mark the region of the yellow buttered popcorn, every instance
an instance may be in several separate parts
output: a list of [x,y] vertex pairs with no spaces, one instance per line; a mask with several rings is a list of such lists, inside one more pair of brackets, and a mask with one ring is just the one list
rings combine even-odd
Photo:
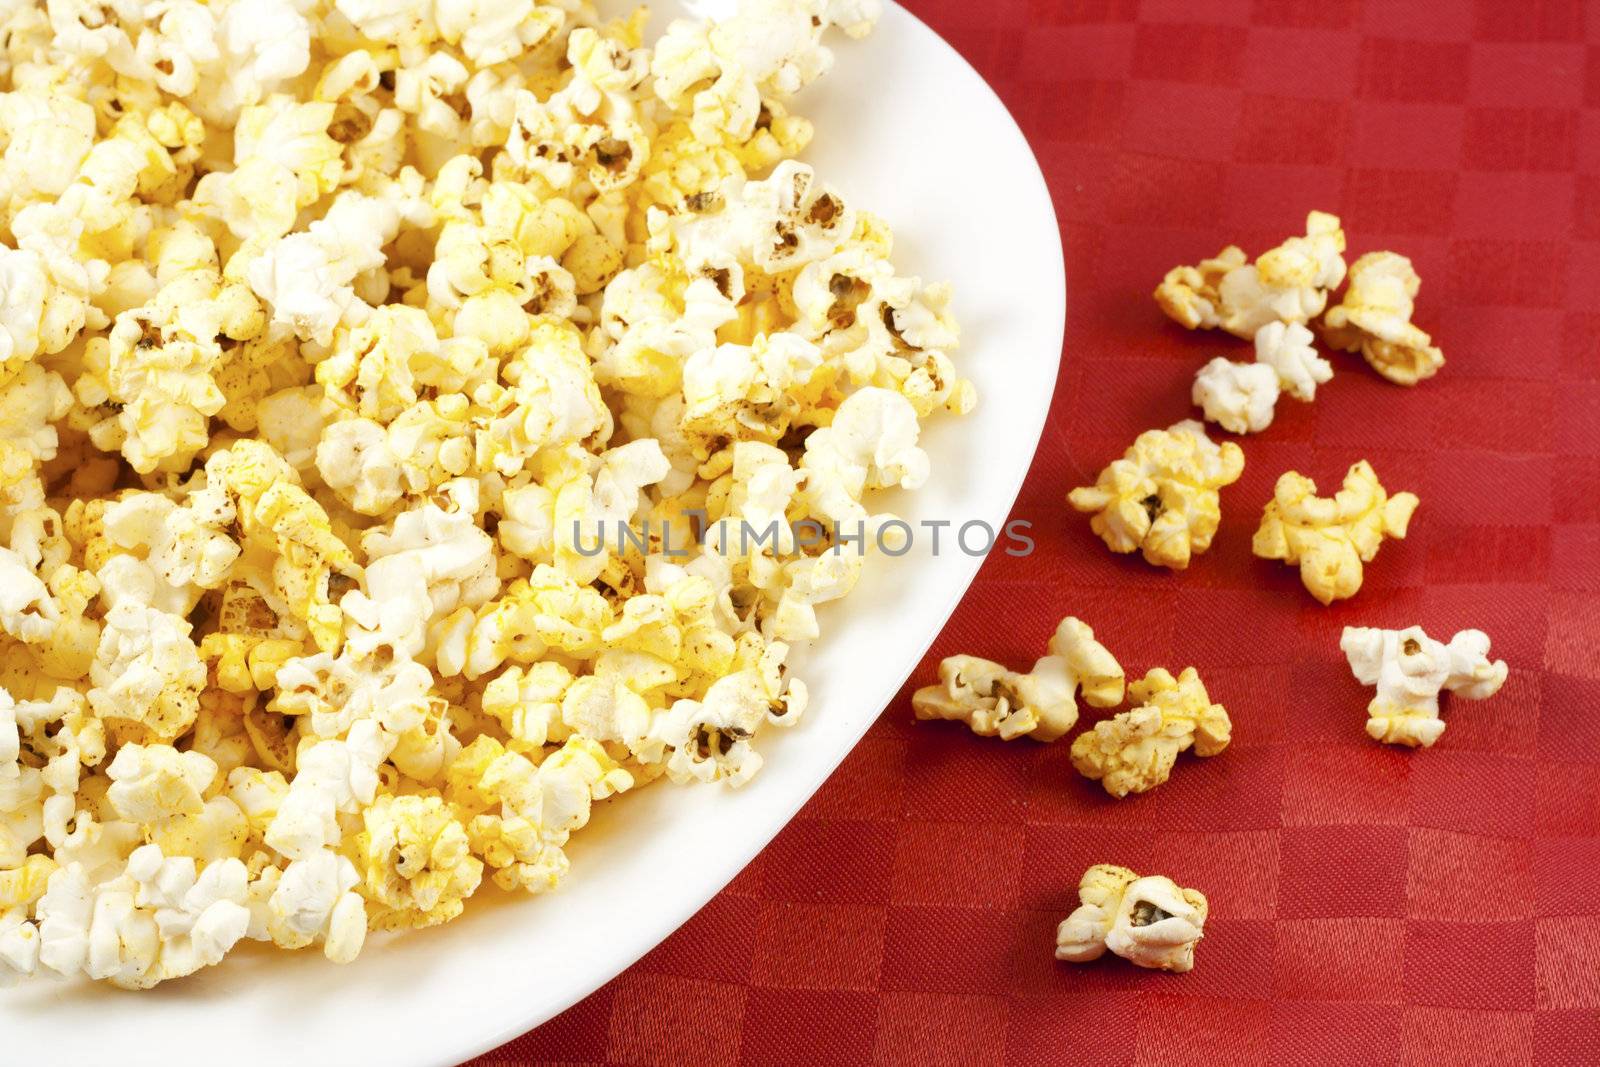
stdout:
[[1317,497],[1315,483],[1297,472],[1286,472],[1279,479],[1252,542],[1252,552],[1260,557],[1298,565],[1304,586],[1324,605],[1355,595],[1363,581],[1363,564],[1371,562],[1385,538],[1405,538],[1411,517],[1421,501],[1411,492],[1388,495],[1370,464],[1362,460],[1349,468],[1340,491],[1330,498]]
[[1194,267],[1179,267],[1168,273],[1154,295],[1159,306],[1172,318],[1189,329],[1219,327],[1248,340],[1268,323],[1303,324],[1323,313],[1329,297],[1345,278],[1345,236],[1337,216],[1314,210],[1307,216],[1305,236],[1294,236],[1249,263],[1243,250],[1230,245],[1216,256]]
[[354,845],[362,858],[366,896],[382,910],[369,916],[369,923],[380,929],[419,927],[445,922],[461,914],[463,899],[477,889],[484,865],[470,854],[466,831],[442,799],[427,795],[383,796],[363,811],[363,830]]
[[1126,867],[1099,863],[1086,871],[1079,883],[1080,906],[1058,926],[1055,953],[1056,959],[1080,963],[1098,959],[1108,950],[1139,966],[1182,973],[1193,968],[1195,948],[1201,938],[1209,909],[1207,898],[1197,890],[1181,887],[1165,876],[1140,876]]
[[1128,694],[1135,707],[1100,723],[1074,740],[1071,756],[1075,768],[1087,777],[1100,781],[1108,793],[1118,798],[1152,789],[1168,780],[1179,753],[1192,747],[1198,756],[1209,757],[1222,752],[1231,741],[1231,722],[1224,706],[1212,702],[1196,670],[1190,666],[1176,678],[1163,668],[1152,669],[1143,679],[1128,686]]
[[913,696],[913,706],[918,719],[950,719],[964,721],[980,736],[998,736],[1006,740],[1025,735],[1041,741],[1054,741],[1070,730],[1078,717],[1075,695],[1081,689],[1084,701],[1095,707],[1111,707],[1121,702],[1124,692],[1124,672],[1110,652],[1094,638],[1093,629],[1070,615],[1061,622],[1049,643],[1048,652],[1025,675],[1013,672],[994,662],[969,656],[949,656],[940,663],[940,684],[921,688]]
[[1241,449],[1233,442],[1213,443],[1199,423],[1188,419],[1169,428],[1142,433],[1124,455],[1103,470],[1094,486],[1075,488],[1068,497],[1072,508],[1092,515],[1091,528],[1116,553],[1139,551],[1150,564],[1185,570],[1193,556],[1208,549],[1220,522],[1219,489],[1239,479],[1245,463]]
[[1395,384],[1410,386],[1435,375],[1444,363],[1444,356],[1428,334],[1410,322],[1421,281],[1408,258],[1391,252],[1376,252],[1363,255],[1350,266],[1348,287],[1342,301],[1328,310],[1323,320],[1325,341],[1332,347],[1361,354],[1376,372]]

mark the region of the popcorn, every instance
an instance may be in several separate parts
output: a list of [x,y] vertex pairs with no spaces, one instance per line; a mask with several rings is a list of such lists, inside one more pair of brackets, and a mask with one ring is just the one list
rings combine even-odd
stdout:
[[241,549],[224,531],[237,517],[236,505],[222,492],[208,488],[192,492],[184,506],[175,505],[169,497],[154,493],[134,493],[107,507],[104,516],[105,537],[122,549],[144,549],[145,561],[159,578],[177,589],[193,585],[205,590],[219,587],[226,578]]
[[16,719],[15,701],[5,689],[0,689],[0,778],[16,778],[21,772],[17,762],[20,754],[20,736]]
[[1271,321],[1303,324],[1323,313],[1329,295],[1345,278],[1345,239],[1338,217],[1315,210],[1308,215],[1305,237],[1290,237],[1283,244],[1262,254],[1253,264],[1245,262],[1245,254],[1233,245],[1198,266],[1174,268],[1156,291],[1157,302],[1169,316],[1189,329],[1219,327],[1248,340]]
[[[876,0],[763,0],[715,25],[683,21],[646,47],[644,9],[603,23],[585,4],[406,0],[177,0],[157,5],[53,0],[6,16],[0,100],[0,708],[0,976],[59,972],[143,988],[217,963],[244,938],[350,961],[371,929],[423,927],[455,918],[487,872],[502,888],[544,892],[567,874],[566,846],[597,802],[658,778],[743,784],[760,768],[759,731],[800,718],[807,689],[785,669],[790,643],[820,636],[819,606],[853,590],[867,554],[787,534],[791,517],[894,532],[875,491],[918,488],[929,476],[921,420],[972,408],[973,388],[955,373],[949,287],[896,273],[889,230],[793,160],[813,130],[784,103],[831,65],[827,33],[864,34],[879,14]],[[1087,630],[1047,656],[1052,697],[1071,712],[1074,687],[1107,688]],[[734,545],[738,522],[777,523],[776,544]]]
[[1189,419],[1162,431],[1149,431],[1139,436],[1123,457],[1104,468],[1094,486],[1074,489],[1068,499],[1074,509],[1092,514],[1091,527],[1115,553],[1141,551],[1148,563],[1184,570],[1193,556],[1208,549],[1220,521],[1219,489],[1239,479],[1243,466],[1243,453],[1233,442],[1212,443],[1199,423]]
[[162,610],[123,599],[108,611],[90,676],[95,686],[88,691],[89,704],[117,738],[169,744],[185,733],[198,715],[198,698],[207,675],[190,636],[191,624]]
[[1420,501],[1414,494],[1403,492],[1389,496],[1368,462],[1362,460],[1349,468],[1340,491],[1331,498],[1316,497],[1316,483],[1292,470],[1281,476],[1252,541],[1254,555],[1299,565],[1303,585],[1324,605],[1353,596],[1362,587],[1363,564],[1372,561],[1385,537],[1405,538],[1410,519]]
[[263,311],[245,287],[221,278],[214,246],[197,228],[184,224],[151,236],[150,246],[157,259],[158,290],[151,302],[119,315],[104,346],[91,344],[87,361],[91,371],[74,385],[79,400],[86,404],[114,403],[121,408],[90,431],[97,446],[120,451],[141,474],[159,469],[182,472],[208,441],[208,418],[221,410],[225,400],[213,377],[225,355],[220,340],[244,341],[260,333],[264,325]]
[[1363,255],[1350,267],[1349,284],[1342,302],[1329,309],[1324,319],[1325,338],[1332,347],[1351,352],[1359,351],[1375,371],[1393,383],[1409,386],[1436,374],[1445,362],[1441,350],[1433,345],[1429,335],[1411,323],[1415,297],[1421,282],[1408,258],[1391,252],[1376,252]]
[[246,933],[250,916],[245,905],[247,876],[244,865],[235,859],[210,865],[197,875],[195,860],[185,857],[165,858],[157,845],[145,845],[129,856],[125,872],[113,880],[93,884],[78,863],[68,866],[51,879],[50,887],[39,903],[39,963],[63,976],[81,974],[132,989],[148,988],[166,980],[183,977],[219,962]]
[[49,640],[60,621],[60,610],[45,583],[41,581],[23,559],[10,549],[0,547],[0,629],[21,641],[35,643]]
[[107,799],[119,817],[134,823],[151,824],[173,815],[198,815],[205,809],[204,796],[216,775],[217,766],[210,758],[195,752],[180,752],[168,745],[125,744],[121,747],[105,771],[112,784],[107,791]]
[[865,34],[878,17],[880,6],[871,0],[858,4],[790,3],[783,0],[760,0],[740,6],[734,15],[712,26],[674,20],[656,46],[651,61],[657,95],[671,110],[689,115],[696,138],[708,144],[740,144],[760,133],[764,113],[769,115],[779,100],[791,96],[830,68],[833,53],[819,42],[829,25],[841,25],[852,37]]
[[817,347],[794,335],[785,333],[758,337],[753,345],[724,344],[694,352],[682,367],[685,408],[679,423],[684,434],[708,454],[714,450],[707,446],[720,440],[761,440],[772,444],[781,438],[800,409],[800,402],[789,394],[806,384],[822,362]]
[[53,423],[63,418],[71,407],[72,395],[59,375],[34,363],[23,364],[16,376],[8,383],[0,382],[0,437],[40,461],[47,461],[56,457],[59,438]]
[[480,736],[458,756],[449,771],[447,793],[459,820],[466,825],[472,851],[493,873],[496,884],[507,890],[545,891],[555,888],[571,866],[563,850],[572,833],[588,823],[593,803],[631,788],[634,780],[591,739],[574,736],[536,767],[522,754],[509,751],[489,736]]
[[1229,245],[1213,258],[1201,261],[1197,266],[1177,266],[1166,274],[1154,294],[1158,304],[1167,315],[1188,329],[1215,328],[1221,324],[1222,300],[1219,290],[1222,279],[1228,274],[1245,266],[1248,258],[1242,249]]
[[1197,373],[1192,391],[1194,405],[1202,407],[1206,420],[1215,422],[1230,432],[1241,434],[1259,432],[1271,424],[1280,388],[1276,369],[1263,363],[1238,363],[1218,356],[1208,363]]
[[[943,718],[965,721],[978,736],[999,736],[1006,740],[1037,731],[1042,718],[1067,719],[1067,729],[1076,719],[1076,707],[1069,702],[1063,710],[1057,693],[1049,692],[1028,696],[1023,693],[1028,688],[1039,690],[1032,675],[1019,675],[992,661],[969,656],[952,656],[940,661],[940,684],[919,689],[912,698],[917,719]],[[1057,703],[1046,705],[1040,696],[1055,698]]]
[[379,929],[426,927],[451,920],[463,911],[465,897],[475,891],[482,877],[483,864],[470,854],[465,828],[453,818],[447,805],[438,796],[380,796],[362,812],[364,829],[354,845],[363,859],[366,897],[384,909],[368,918]]
[[1311,402],[1315,397],[1316,386],[1330,380],[1333,373],[1331,363],[1317,355],[1312,343],[1313,336],[1310,330],[1298,323],[1271,322],[1264,325],[1256,332],[1254,340],[1257,363],[1269,366],[1276,372],[1278,382],[1283,391],[1299,400]]
[[1191,970],[1208,911],[1208,901],[1199,891],[1181,887],[1165,876],[1139,876],[1130,869],[1109,864],[1097,864],[1086,871],[1079,884],[1080,906],[1058,926],[1055,958],[1080,963],[1099,959],[1107,949],[1139,966],[1181,973]]
[[1499,691],[1509,673],[1505,662],[1488,660],[1490,640],[1481,630],[1460,630],[1447,644],[1428,637],[1419,626],[1397,631],[1346,626],[1340,644],[1356,677],[1364,685],[1376,685],[1376,694],[1368,708],[1367,732],[1374,740],[1411,747],[1431,747],[1447,726],[1439,714],[1439,693],[1445,689],[1469,700],[1485,699]]
[[1110,707],[1122,702],[1125,674],[1112,655],[1094,637],[1092,629],[1071,615],[1061,621],[1049,644],[1048,655],[1038,660],[1028,674],[1016,674],[993,662],[969,656],[946,657],[940,664],[940,684],[919,689],[912,697],[917,719],[957,719],[966,722],[979,736],[999,736],[1006,741],[1025,734],[1041,741],[1053,741],[1068,732],[1078,717],[1074,694],[1081,686],[1084,700],[1094,707]]
[[213,453],[205,467],[208,487],[214,485],[233,502],[244,548],[251,551],[256,586],[275,612],[306,622],[320,648],[336,645],[340,620],[338,609],[330,601],[330,585],[336,576],[354,581],[361,574],[350,547],[337,537],[325,510],[299,486],[296,472],[266,444],[246,439],[234,442],[229,449]]
[[383,246],[396,237],[405,218],[420,222],[427,218],[426,206],[401,193],[381,198],[348,191],[339,195],[325,216],[304,231],[284,237],[247,265],[246,274],[250,287],[272,311],[272,321],[290,329],[301,339],[327,346],[340,323],[359,324],[373,309],[357,295],[354,284],[360,275],[384,264]]
[[736,299],[746,291],[744,263],[770,274],[798,267],[831,254],[854,229],[854,211],[831,189],[816,184],[811,167],[792,161],[784,161],[766,180],[740,183],[721,192],[726,206],[716,214],[674,217],[669,226],[653,236],[653,241],[678,255],[693,275],[727,269],[730,298]]
[[1074,766],[1082,775],[1101,782],[1107,793],[1118,798],[1152,789],[1168,780],[1178,754],[1192,746],[1197,756],[1208,757],[1224,751],[1231,739],[1231,723],[1223,705],[1212,703],[1196,670],[1190,666],[1176,678],[1163,668],[1152,669],[1143,679],[1128,686],[1128,695],[1137,706],[1099,723],[1074,741],[1071,754]]
[[592,587],[581,586],[552,566],[539,564],[528,578],[515,581],[499,597],[475,611],[460,609],[442,624],[437,651],[437,671],[443,676],[464,675],[469,681],[494,670],[509,660],[526,664],[535,663],[553,648],[575,655],[595,655],[602,646],[601,634],[609,621],[611,611],[603,596]]
[[285,949],[298,949],[322,941],[326,958],[337,963],[349,962],[355,958],[364,944],[367,927],[364,900],[354,889],[360,882],[360,877],[349,859],[325,848],[289,863],[286,868],[267,867],[249,887],[249,924],[246,935],[255,940],[268,940]]
[[340,844],[343,832],[337,817],[340,812],[354,812],[374,802],[378,785],[378,769],[395,743],[373,719],[362,719],[351,726],[345,739],[317,741],[298,754],[296,772],[263,835],[266,844],[292,861],[313,861],[320,850]]

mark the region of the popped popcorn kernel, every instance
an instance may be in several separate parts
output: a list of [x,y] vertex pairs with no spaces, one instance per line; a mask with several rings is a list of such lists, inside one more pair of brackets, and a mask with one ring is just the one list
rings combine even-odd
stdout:
[[1246,265],[1247,257],[1243,250],[1230,244],[1214,257],[1202,261],[1194,266],[1178,266],[1168,272],[1154,294],[1158,305],[1168,316],[1188,329],[1214,328],[1220,325],[1222,299],[1219,292],[1220,283],[1227,274]]
[[1342,301],[1329,309],[1323,319],[1325,339],[1330,346],[1349,352],[1360,352],[1374,370],[1393,383],[1410,386],[1435,375],[1445,362],[1441,350],[1433,345],[1431,337],[1411,322],[1420,280],[1408,258],[1391,252],[1372,252],[1359,257],[1349,269],[1349,283]]
[[1303,324],[1322,314],[1330,295],[1345,280],[1345,236],[1337,216],[1314,210],[1307,217],[1305,236],[1293,236],[1248,264],[1244,251],[1229,245],[1218,256],[1195,267],[1180,267],[1170,271],[1156,292],[1157,302],[1169,316],[1189,329],[1219,327],[1247,340],[1268,323]]
[[168,744],[182,736],[197,718],[200,694],[207,673],[191,637],[190,623],[159,608],[143,606],[130,599],[117,603],[107,614],[90,676],[94,684],[87,694],[91,706],[113,735],[126,740],[144,739]]
[[428,926],[448,921],[461,913],[464,899],[475,891],[481,879],[483,864],[471,855],[465,829],[454,817],[442,798],[428,796],[381,796],[362,812],[363,828],[354,845],[364,859],[363,895],[380,909],[368,918],[379,929]]
[[1075,695],[1081,687],[1084,701],[1095,707],[1111,707],[1121,702],[1124,691],[1124,672],[1110,652],[1094,638],[1093,630],[1073,616],[1064,618],[1049,642],[1048,653],[1025,674],[1015,673],[992,661],[969,656],[952,656],[940,662],[940,684],[921,688],[913,694],[913,706],[918,719],[949,719],[965,721],[978,736],[999,736],[1006,741],[1025,734],[1041,741],[1054,741],[1070,730],[1078,717]]
[[1299,565],[1303,585],[1324,605],[1353,596],[1362,587],[1363,565],[1374,559],[1384,538],[1404,538],[1419,499],[1410,492],[1388,495],[1370,464],[1363,460],[1349,468],[1340,491],[1330,498],[1316,497],[1316,484],[1293,470],[1281,476],[1252,541],[1255,556]]
[[1280,390],[1276,369],[1262,363],[1241,363],[1218,357],[1209,362],[1197,373],[1192,390],[1192,403],[1202,408],[1206,419],[1233,433],[1242,434],[1259,432],[1270,426]]
[[1354,674],[1362,684],[1376,686],[1376,693],[1368,708],[1367,734],[1377,741],[1414,747],[1432,747],[1447,726],[1439,715],[1439,695],[1446,690],[1470,700],[1485,699],[1499,691],[1509,672],[1504,660],[1489,661],[1490,638],[1480,630],[1458,631],[1447,644],[1431,638],[1415,625],[1401,631],[1346,626],[1339,641]]
[[1281,390],[1301,401],[1314,401],[1317,386],[1331,379],[1333,372],[1331,363],[1317,354],[1312,344],[1313,334],[1303,325],[1295,323],[1270,322],[1256,332],[1254,343],[1257,363],[1271,367],[1275,371]]
[[1108,793],[1117,798],[1154,789],[1169,778],[1178,754],[1192,747],[1198,756],[1209,757],[1224,751],[1231,739],[1231,722],[1223,705],[1212,703],[1196,670],[1190,666],[1175,678],[1163,668],[1152,669],[1143,679],[1128,686],[1128,696],[1136,706],[1100,723],[1074,741],[1071,754],[1074,767],[1082,774],[1101,783]]
[[1098,959],[1108,950],[1141,967],[1184,973],[1193,968],[1195,949],[1202,935],[1209,908],[1206,897],[1197,890],[1181,887],[1165,876],[1140,876],[1128,868],[1100,863],[1087,869],[1079,883],[1080,906],[1058,926],[1055,958],[1080,964]]
[[1239,479],[1244,465],[1243,451],[1233,442],[1213,443],[1199,423],[1189,419],[1164,430],[1152,430],[1140,435],[1124,455],[1102,470],[1094,486],[1077,488],[1068,495],[1072,508],[1092,515],[1091,528],[1115,553],[1141,552],[1149,564],[1185,570],[1193,556],[1208,550],[1220,522],[1219,489]]

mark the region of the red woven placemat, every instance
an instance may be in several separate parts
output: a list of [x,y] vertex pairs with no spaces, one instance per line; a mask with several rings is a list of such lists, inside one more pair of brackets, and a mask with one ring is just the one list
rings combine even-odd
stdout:
[[[487,1064],[1039,1064],[1592,1064],[1600,1060],[1600,316],[1600,8],[1579,0],[1192,2],[1185,0],[915,0],[909,5],[974,63],[1010,106],[1040,157],[1065,235],[1069,289],[1065,358],[1049,424],[1015,513],[1035,523],[1033,557],[993,557],[913,680],[814,800],[730,887],[642,962],[557,1019],[476,1062]],[[1310,207],[1341,215],[1355,255],[1386,248],[1411,256],[1424,282],[1417,316],[1450,361],[1439,377],[1411,390],[1390,386],[1347,355],[1310,406],[1285,398],[1269,431],[1245,440],[1245,476],[1223,494],[1224,521],[1214,548],[1179,575],[1108,553],[1061,501],[1146,429],[1188,417],[1192,373],[1216,353],[1249,358],[1244,343],[1168,324],[1148,295],[1165,270],[1235,242],[1256,253],[1297,231]],[[1182,761],[1168,784],[1119,803],[1071,770],[1066,746],[978,739],[957,725],[913,723],[908,692],[957,650],[1026,666],[1065,612],[1088,620],[1132,675],[1193,664],[1234,717],[1235,743],[1221,758]],[[1323,609],[1300,588],[1294,569],[1251,557],[1249,539],[1278,474],[1294,467],[1328,488],[1359,458],[1423,500],[1407,541],[1387,543],[1356,600]],[[1338,651],[1338,631],[1346,624],[1486,629],[1512,676],[1494,700],[1447,708],[1449,730],[1434,749],[1416,752],[1372,744],[1361,730],[1367,699]],[[1079,967],[1052,960],[1053,927],[1073,906],[1082,869],[1105,860],[1171,876],[1208,894],[1212,909],[1195,971],[1180,977],[1142,971],[1113,958]]]

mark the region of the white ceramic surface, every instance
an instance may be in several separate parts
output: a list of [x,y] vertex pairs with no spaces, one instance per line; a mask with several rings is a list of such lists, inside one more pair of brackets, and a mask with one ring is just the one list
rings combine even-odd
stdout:
[[[924,535],[906,557],[875,560],[852,596],[823,610],[823,639],[795,660],[813,695],[802,724],[761,737],[766,765],[753,783],[740,791],[660,785],[606,804],[571,846],[572,874],[554,895],[510,898],[486,888],[455,924],[396,939],[373,937],[356,963],[338,968],[313,951],[294,954],[244,945],[223,966],[143,994],[47,980],[0,992],[0,1064],[160,1064],[449,1065],[529,1030],[603,984],[675,930],[749,862],[825,780],[898,690],[968,587],[982,560],[953,551],[931,555]],[[954,307],[964,333],[957,366],[980,387],[979,407],[966,419],[934,418],[923,440],[934,464],[928,487],[881,503],[908,519],[1004,522],[1034,453],[1052,393],[1063,335],[1064,277],[1056,220],[1042,176],[1022,135],[991,90],[957,54],[907,12],[890,4],[876,32],[861,42],[840,41],[835,69],[800,98],[796,110],[816,120],[818,137],[805,156],[846,198],[887,218],[896,234],[895,262],[905,271],[955,283]]]

